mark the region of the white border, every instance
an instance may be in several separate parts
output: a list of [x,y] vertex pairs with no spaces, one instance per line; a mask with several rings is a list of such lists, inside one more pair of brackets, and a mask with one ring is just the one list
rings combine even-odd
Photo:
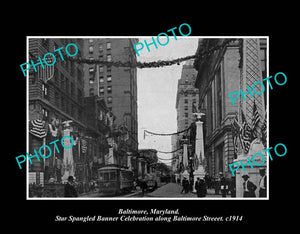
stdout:
[[[74,198],[56,197],[29,197],[29,184],[28,180],[29,170],[29,163],[26,159],[26,200],[113,200],[176,200],[191,200],[193,201],[212,200],[216,201],[221,200],[269,200],[269,194],[270,190],[269,181],[270,174],[269,173],[269,159],[267,156],[267,198],[261,198],[258,197],[254,198],[249,198],[239,197],[233,198],[229,197],[223,198],[205,197],[203,198],[195,197],[142,197],[129,198],[123,197],[78,197]],[[29,62],[29,38],[81,38],[85,39],[92,38],[150,38],[153,36],[88,36],[26,36],[26,61]],[[204,39],[213,38],[266,38],[267,42],[267,54],[266,52],[267,60],[267,78],[269,75],[269,36],[188,36],[184,37],[180,36],[176,36],[179,38],[206,38]],[[29,100],[29,81],[27,78],[26,83],[26,146],[26,152],[30,151],[29,150]],[[267,86],[267,147],[269,147],[269,86]],[[28,69],[26,72],[26,78],[30,77]]]

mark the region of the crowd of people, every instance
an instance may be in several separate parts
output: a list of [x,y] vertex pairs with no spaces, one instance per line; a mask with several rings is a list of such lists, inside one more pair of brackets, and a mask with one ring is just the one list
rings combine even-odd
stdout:
[[[188,193],[193,191],[193,185],[194,185],[198,197],[205,197],[207,194],[207,189],[215,189],[215,195],[221,194],[223,198],[228,196],[236,197],[236,178],[232,177],[229,179],[225,178],[222,172],[220,172],[218,177],[212,177],[206,174],[203,179],[198,177],[194,184],[193,178],[187,179],[189,178],[184,177],[181,182],[179,178],[178,177],[177,182],[179,184],[181,183],[182,189],[181,193]],[[258,187],[259,191],[259,197],[266,197],[267,179],[265,173],[265,169],[261,168],[259,171],[261,177],[257,186],[250,180],[249,174],[245,173],[242,175],[243,181],[244,179],[243,186],[243,197],[256,197],[255,192]]]

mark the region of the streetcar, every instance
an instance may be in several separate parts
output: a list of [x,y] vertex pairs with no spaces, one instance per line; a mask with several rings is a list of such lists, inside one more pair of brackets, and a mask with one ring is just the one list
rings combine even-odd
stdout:
[[131,192],[134,187],[134,176],[133,171],[124,168],[117,165],[111,164],[112,165],[107,165],[102,167],[98,169],[99,193],[100,193],[104,195],[117,195]]

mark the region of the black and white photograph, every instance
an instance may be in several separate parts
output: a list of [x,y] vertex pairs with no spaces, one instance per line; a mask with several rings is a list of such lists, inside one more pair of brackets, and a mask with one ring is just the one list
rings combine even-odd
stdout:
[[[266,79],[268,75],[268,37],[200,37],[188,36],[186,29],[184,36],[170,36],[166,34],[155,37],[55,37],[27,36],[28,62],[21,65],[22,72],[27,78],[27,98],[28,160],[20,156],[17,160],[20,169],[27,164],[27,199],[160,199],[207,199],[211,200],[236,199],[268,199],[268,169],[269,157],[266,151],[268,147],[268,102],[269,82],[276,83]],[[277,76],[287,76],[283,73]]]
[[4,223],[11,231],[54,232],[69,231],[82,232],[153,232],[174,231],[215,232],[218,227],[223,232],[246,231],[260,232],[273,227],[290,227],[296,215],[292,210],[297,207],[297,155],[293,149],[297,144],[292,144],[297,138],[297,99],[292,89],[297,76],[293,74],[297,53],[295,37],[291,30],[297,21],[283,15],[284,7],[279,11],[263,9],[262,4],[237,7],[231,3],[225,3],[230,9],[214,3],[209,8],[199,1],[199,6],[188,4],[197,11],[175,11],[169,6],[169,16],[148,4],[150,15],[139,3],[140,11],[128,11],[120,5],[114,13],[112,7],[103,8],[102,1],[100,7],[90,4],[88,8],[68,5],[68,11],[57,5],[29,12],[22,23],[8,23],[15,36],[5,30],[2,56],[8,75],[3,75],[2,115],[6,117],[3,123],[3,164],[2,185]]

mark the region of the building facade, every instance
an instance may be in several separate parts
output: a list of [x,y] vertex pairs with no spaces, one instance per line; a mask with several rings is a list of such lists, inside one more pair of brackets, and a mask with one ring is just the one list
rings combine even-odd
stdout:
[[[137,126],[138,128],[137,109],[137,75],[136,68],[111,66],[96,64],[83,64],[83,70],[85,78],[84,92],[84,96],[87,97],[96,95],[97,96],[104,100],[108,108],[113,114],[115,116],[114,125],[115,128],[125,125],[128,130],[129,136],[127,143],[128,147],[128,151],[137,151],[138,147]],[[97,60],[111,62],[111,61],[124,63],[129,62],[133,64],[136,62],[136,54],[133,49],[133,44],[137,43],[137,39],[125,38],[92,38],[83,40],[83,57],[91,60]]]
[[[239,39],[233,40],[225,46],[220,46],[224,43],[226,39],[199,39],[198,48],[195,56],[200,58],[200,54],[206,54],[205,56],[194,61],[194,66],[198,72],[195,87],[199,89],[199,102],[200,112],[205,113],[204,120],[204,128],[205,160],[206,172],[211,176],[217,178],[221,171],[227,178],[231,178],[231,172],[227,166],[233,162],[236,157],[233,141],[232,121],[236,115],[241,116],[242,110],[252,116],[253,100],[251,105],[240,102],[242,105],[233,105],[229,97],[229,93],[240,89],[245,90],[241,85],[241,80],[244,77],[242,65],[243,57],[243,49],[241,45],[245,39]],[[255,58],[259,67],[259,76],[262,77],[266,75],[266,39],[259,39],[259,57]],[[266,93],[256,100],[256,104],[262,114],[266,108]],[[209,52],[218,46],[220,48],[209,53]],[[248,118],[249,123],[252,120]],[[263,116],[261,113],[261,120]]]
[[[73,175],[82,186],[79,187],[79,192],[84,192],[87,183],[96,177],[96,171],[99,166],[104,164],[104,156],[108,148],[105,136],[109,130],[108,123],[105,119],[99,119],[100,113],[105,117],[108,110],[105,103],[95,100],[84,98],[84,74],[83,65],[66,59],[62,60],[57,52],[56,57],[56,62],[54,66],[46,66],[36,65],[36,71],[30,68],[29,75],[28,86],[29,96],[28,117],[29,123],[28,127],[29,147],[28,151],[33,155],[34,150],[38,150],[40,146],[47,145],[54,140],[63,138],[63,136],[70,135],[74,141],[74,145],[67,153],[62,146],[57,152],[52,144],[52,153],[51,157],[39,161],[36,157],[32,159],[32,164],[29,164],[29,184],[44,184],[49,183],[49,181],[58,183],[65,182],[68,176]],[[82,56],[83,50],[83,40],[72,38],[28,38],[29,58],[37,63],[37,57],[43,58],[44,54],[51,52],[72,43],[76,44],[78,51],[77,56]],[[43,155],[48,155],[45,151]]]

